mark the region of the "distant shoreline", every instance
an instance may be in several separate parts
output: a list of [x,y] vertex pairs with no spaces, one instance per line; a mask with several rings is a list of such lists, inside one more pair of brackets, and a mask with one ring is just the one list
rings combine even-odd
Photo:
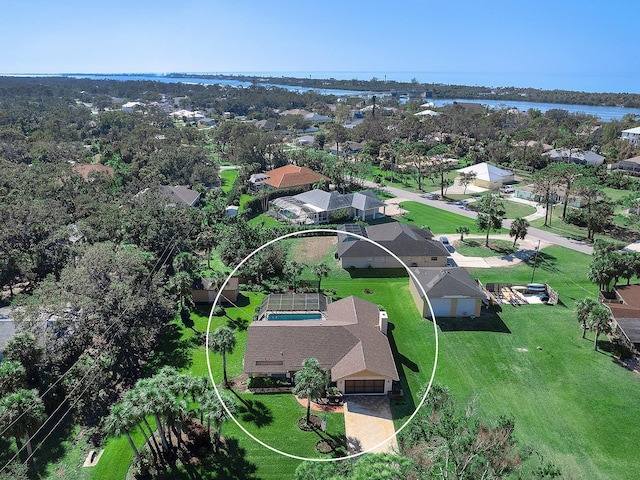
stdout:
[[429,92],[432,96],[426,98],[508,101],[523,101],[535,103],[578,105],[601,107],[640,108],[640,94],[630,93],[613,93],[609,92],[595,93],[565,90],[548,90],[518,87],[495,87],[460,85],[436,83],[405,82],[372,78],[371,80],[323,78],[308,78],[289,76],[276,76],[251,74],[203,73],[187,73],[174,72],[163,74],[159,73],[131,74],[127,73],[107,74],[66,73],[59,76],[126,77],[149,80],[186,79],[222,80],[247,85],[256,83],[266,85],[307,88],[320,91],[325,90],[338,90],[348,92],[359,92],[375,94],[386,94],[391,92],[408,91]]

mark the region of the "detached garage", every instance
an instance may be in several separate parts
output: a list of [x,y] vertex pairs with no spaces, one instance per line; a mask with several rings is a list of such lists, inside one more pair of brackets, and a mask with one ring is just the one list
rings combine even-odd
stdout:
[[[460,267],[429,267],[427,268],[415,268],[411,269],[420,284],[427,293],[436,317],[472,317],[479,316],[483,302],[488,297],[477,281],[473,279],[465,269]],[[423,317],[430,318],[431,314],[428,304],[421,290],[411,276],[410,279],[410,291],[418,309]]]

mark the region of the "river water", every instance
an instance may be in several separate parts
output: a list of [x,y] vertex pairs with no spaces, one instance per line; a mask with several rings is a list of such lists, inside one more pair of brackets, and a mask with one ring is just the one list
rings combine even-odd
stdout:
[[[483,100],[449,99],[433,99],[432,102],[438,107],[449,104],[454,101],[479,103],[492,108],[516,108],[524,113],[530,109],[537,109],[544,113],[551,109],[561,109],[573,113],[582,113],[598,117],[603,121],[620,120],[625,114],[631,114],[640,117],[640,109],[619,107],[543,103],[520,101]],[[123,75],[93,74],[70,74],[65,76],[76,78],[89,78],[99,80],[106,79],[124,81],[130,80],[137,81],[145,80],[166,83],[176,83],[180,82],[206,85],[210,84],[227,85],[237,87],[247,87],[253,83],[236,80],[188,77],[172,77],[156,74]],[[274,83],[259,83],[265,86],[273,86],[286,89],[291,91],[302,92],[313,90],[325,95],[348,96],[360,95],[369,96],[375,93],[368,91],[362,91],[331,89],[316,89],[308,87],[281,85]],[[381,96],[380,92],[374,94]]]

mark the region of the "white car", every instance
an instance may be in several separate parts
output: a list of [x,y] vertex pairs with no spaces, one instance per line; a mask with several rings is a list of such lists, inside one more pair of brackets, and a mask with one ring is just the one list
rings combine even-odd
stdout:
[[510,194],[515,192],[515,188],[512,186],[504,186],[499,189],[501,193]]

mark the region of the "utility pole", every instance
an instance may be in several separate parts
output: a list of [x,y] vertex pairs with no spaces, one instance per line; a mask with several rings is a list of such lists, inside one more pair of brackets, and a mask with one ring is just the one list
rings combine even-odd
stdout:
[[538,241],[538,244],[536,248],[536,252],[534,258],[534,262],[532,274],[530,283],[533,283],[534,279],[535,271],[536,270],[537,258],[540,247],[540,238]]

